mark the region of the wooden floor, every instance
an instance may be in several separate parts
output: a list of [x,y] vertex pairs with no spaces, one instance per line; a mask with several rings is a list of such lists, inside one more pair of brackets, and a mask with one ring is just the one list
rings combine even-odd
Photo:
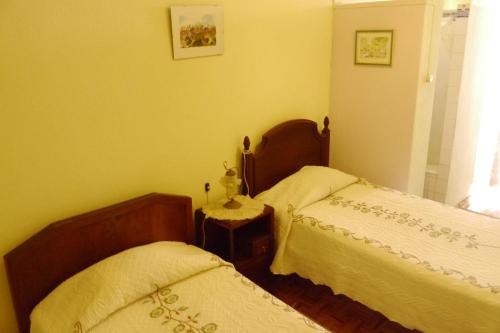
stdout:
[[276,275],[269,278],[262,286],[269,292],[326,328],[337,333],[398,333],[419,332],[414,330],[409,330],[398,324],[390,321],[380,313],[376,312],[357,302],[343,295],[334,295],[332,291],[328,287],[315,285],[311,282],[301,278],[296,275],[286,276],[280,276]]

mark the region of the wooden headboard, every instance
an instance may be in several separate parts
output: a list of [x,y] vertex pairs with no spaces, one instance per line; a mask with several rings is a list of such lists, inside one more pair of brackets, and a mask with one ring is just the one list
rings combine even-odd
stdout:
[[163,240],[183,241],[189,243],[193,242],[192,202],[190,197],[154,193],[53,223],[48,226],[5,255],[6,268],[20,332],[29,332],[30,328],[29,316],[33,308],[58,285],[68,278],[87,267],[105,258],[132,247]]
[[271,187],[282,179],[294,173],[306,165],[329,166],[329,145],[330,141],[329,118],[325,117],[323,130],[319,134],[317,125],[314,121],[302,119],[288,121],[280,124],[267,131],[253,153],[250,150],[250,140],[246,136],[244,140],[244,150],[242,156],[242,171],[245,176],[248,186],[243,182],[243,193],[253,196]]

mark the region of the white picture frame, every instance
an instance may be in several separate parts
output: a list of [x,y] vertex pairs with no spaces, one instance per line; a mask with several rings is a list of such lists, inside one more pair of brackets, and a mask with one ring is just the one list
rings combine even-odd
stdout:
[[355,65],[371,65],[392,66],[393,37],[393,30],[357,30],[355,38]]
[[170,9],[171,15],[172,37],[173,53],[174,59],[178,59],[216,55],[221,55],[224,51],[224,43],[223,6],[172,6]]

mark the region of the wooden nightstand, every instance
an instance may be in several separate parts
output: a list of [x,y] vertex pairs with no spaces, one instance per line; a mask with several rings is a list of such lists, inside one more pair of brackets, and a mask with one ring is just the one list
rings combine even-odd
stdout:
[[238,271],[255,282],[259,282],[266,278],[270,274],[269,267],[272,261],[274,254],[274,209],[270,206],[266,205],[262,214],[254,218],[241,220],[219,220],[211,218],[205,219],[205,215],[200,208],[195,211],[196,242],[199,247],[203,247],[203,225],[204,223],[205,239],[204,249],[218,255],[224,259],[233,263]]

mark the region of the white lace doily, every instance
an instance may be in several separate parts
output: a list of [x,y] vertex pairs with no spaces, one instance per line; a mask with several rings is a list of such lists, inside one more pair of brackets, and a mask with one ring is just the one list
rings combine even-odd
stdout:
[[214,203],[212,203],[202,206],[202,210],[206,218],[213,218],[219,220],[241,220],[253,218],[263,213],[264,209],[264,204],[261,202],[253,199],[248,196],[238,195],[234,197],[234,200],[242,204],[241,208],[235,209],[228,209],[222,206],[229,200],[225,198]]

